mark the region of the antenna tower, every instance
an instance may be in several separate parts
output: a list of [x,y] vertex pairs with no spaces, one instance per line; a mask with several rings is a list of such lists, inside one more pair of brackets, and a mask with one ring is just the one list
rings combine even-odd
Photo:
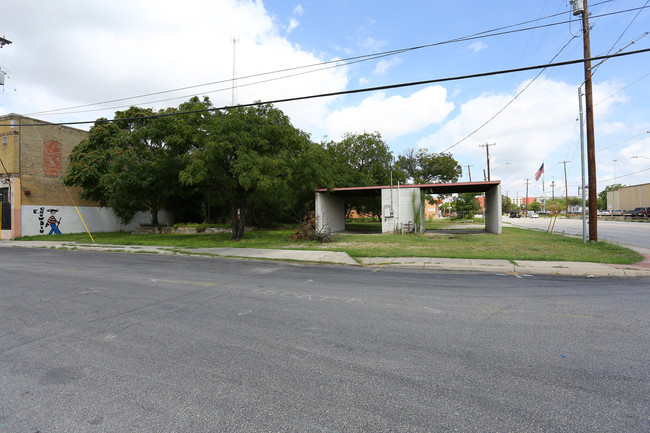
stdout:
[[235,106],[237,104],[236,81],[236,47],[239,40],[239,36],[235,36],[230,39],[233,45],[233,58],[232,81],[232,87],[231,106]]

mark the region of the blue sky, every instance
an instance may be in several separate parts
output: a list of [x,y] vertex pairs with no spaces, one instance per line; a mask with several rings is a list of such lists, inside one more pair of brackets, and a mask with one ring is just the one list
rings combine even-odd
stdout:
[[[160,0],[93,2],[62,0],[55,4],[27,1],[4,6],[3,15],[7,17],[0,30],[13,44],[0,49],[0,67],[7,75],[0,99],[0,114],[15,112],[50,121],[79,121],[107,117],[131,104],[159,108],[177,105],[193,94],[209,96],[216,106],[232,103],[233,38],[237,38],[234,69],[237,77],[236,102],[243,103],[451,77],[579,59],[583,53],[581,27],[567,0],[472,2],[412,1],[403,3],[379,1],[273,1],[189,0],[183,3]],[[579,65],[516,73],[389,90],[279,104],[296,126],[311,134],[315,141],[339,139],[343,133],[380,132],[396,156],[406,149],[424,147],[436,153],[448,149],[464,167],[463,181],[468,181],[467,165],[471,166],[472,180],[482,180],[486,161],[484,143],[490,143],[492,178],[503,181],[503,192],[512,197],[525,195],[525,178],[530,179],[529,196],[543,195],[542,180],[535,182],[534,174],[544,161],[546,194],[564,195],[563,161],[567,161],[569,195],[577,195],[580,182],[578,87],[584,79],[583,67]],[[595,70],[594,87],[598,188],[617,182],[631,185],[650,181],[650,121],[646,102],[650,96],[650,53],[607,60]],[[648,5],[646,0],[590,1],[592,55],[650,48],[650,9],[615,13]],[[539,26],[539,28],[501,35],[438,45],[362,62],[323,69],[293,76],[297,71],[246,79],[250,75],[430,44],[436,44],[500,28],[508,31]],[[131,97],[136,98],[97,105],[85,105]]]

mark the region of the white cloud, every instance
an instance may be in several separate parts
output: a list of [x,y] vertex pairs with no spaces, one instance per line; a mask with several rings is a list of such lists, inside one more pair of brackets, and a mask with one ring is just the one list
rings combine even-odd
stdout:
[[476,53],[484,50],[487,49],[487,44],[481,41],[480,41],[470,44],[468,48],[472,51]]
[[287,36],[289,34],[300,25],[299,21],[294,18],[291,18],[288,26],[286,32]]
[[[11,112],[27,113],[115,99],[212,82],[208,86],[108,104],[109,110],[79,114],[89,120],[102,116],[111,117],[121,105],[135,104],[160,108],[178,105],[192,95],[208,95],[216,106],[230,104],[233,67],[233,36],[238,38],[235,73],[239,77],[325,61],[289,43],[282,35],[282,27],[272,19],[261,1],[209,0],[186,2],[182,7],[170,0],[114,1],[110,3],[61,0],[54,4],[44,4],[35,9],[27,2],[15,2],[4,6],[3,15],[23,18],[13,20],[2,31],[15,43],[2,49],[3,66],[13,72],[5,87],[17,91],[0,99],[0,113]],[[346,68],[338,68],[255,85],[248,84],[279,76],[266,76],[246,80],[238,79],[237,101],[242,103],[313,94],[315,88],[327,93],[343,90],[348,81]],[[324,123],[330,98],[287,104],[282,107],[297,125],[306,130],[315,125]],[[34,116],[48,120],[70,120],[71,114],[55,116]],[[162,102],[152,102],[173,97],[181,98]],[[303,9],[297,6],[294,12],[297,17]]]
[[[541,162],[554,152],[567,144],[573,135],[577,113],[577,92],[574,87],[564,83],[543,79],[539,79],[498,116],[475,134],[449,150],[459,160],[466,160],[476,156],[483,152],[478,146],[487,142],[496,144],[489,152],[502,163],[508,162],[513,166],[521,169],[517,176],[531,177],[525,175],[535,172]],[[512,100],[513,95],[499,94],[485,94],[470,100],[461,105],[459,114],[449,121],[433,135],[423,138],[417,145],[438,152],[447,149],[481,126]],[[528,82],[521,84],[517,91],[521,90]]]
[[288,35],[300,25],[300,23],[297,18],[298,17],[302,16],[304,13],[303,7],[301,5],[297,5],[294,9],[293,12],[293,16],[290,20],[289,24],[287,28],[286,33]]
[[[458,142],[489,121],[485,127],[449,150],[461,164],[473,163],[472,173],[475,178],[483,178],[482,170],[485,166],[485,150],[478,145],[496,142],[496,146],[490,147],[491,165],[493,169],[501,164],[500,168],[492,172],[492,176],[504,180],[503,190],[522,190],[523,180],[532,177],[541,163],[545,161],[547,189],[552,179],[563,184],[562,167],[557,161],[568,160],[572,161],[567,166],[570,184],[579,184],[579,180],[571,180],[571,176],[580,176],[580,162],[577,90],[575,86],[564,82],[550,80],[542,77],[537,80],[493,120],[489,120],[509,103],[530,81],[522,82],[512,94],[484,94],[464,102],[455,116],[448,121],[435,133],[421,139],[417,144],[435,152],[441,152]],[[600,104],[595,112],[596,121],[598,126],[597,137],[621,130],[622,123],[608,119],[617,104],[627,98],[620,94],[615,98],[609,98]],[[594,95],[610,95],[620,89],[620,85],[604,82],[594,86]],[[531,182],[531,195],[541,195],[542,186],[540,182]]]
[[418,132],[430,125],[442,122],[453,109],[454,105],[446,100],[447,92],[442,86],[431,86],[414,93],[407,97],[398,96],[386,97],[384,93],[376,93],[365,99],[357,107],[347,107],[334,112],[326,118],[330,137],[340,137],[346,132],[380,132],[383,138],[388,140],[405,135]]
[[392,67],[397,65],[401,63],[401,59],[397,58],[398,57],[394,57],[390,59],[383,59],[378,62],[373,72],[374,74],[379,75],[384,75]]

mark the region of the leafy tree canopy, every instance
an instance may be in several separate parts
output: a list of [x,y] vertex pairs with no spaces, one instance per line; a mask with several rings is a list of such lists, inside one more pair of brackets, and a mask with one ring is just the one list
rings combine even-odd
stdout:
[[418,150],[410,149],[398,157],[396,167],[404,173],[407,179],[411,179],[414,184],[447,183],[457,182],[462,174],[462,166],[448,153],[430,153],[425,149],[422,148]]
[[166,141],[169,122],[166,117],[151,117],[155,114],[168,114],[175,109],[162,110],[156,113],[150,109],[132,107],[125,111],[116,112],[115,121],[108,124],[105,119],[98,120],[89,132],[89,138],[75,147],[71,153],[69,167],[63,179],[64,184],[68,186],[78,186],[82,188],[80,196],[85,199],[98,201],[101,206],[110,206],[123,223],[129,223],[138,211],[147,211],[151,213],[153,224],[157,224],[158,212],[177,191],[179,184],[177,180],[181,165],[180,157],[186,148],[171,145]]
[[198,139],[185,159],[186,165],[180,174],[181,181],[188,185],[215,185],[223,197],[230,203],[233,239],[240,240],[244,234],[249,200],[255,198],[257,203],[273,198],[272,203],[276,205],[295,205],[298,197],[304,197],[308,191],[312,196],[316,185],[329,183],[323,170],[323,161],[307,134],[293,127],[288,117],[280,110],[270,105],[264,105],[216,112],[203,118],[201,125],[202,136]]
[[476,197],[477,197],[475,193],[460,193],[454,202],[454,209],[459,212],[464,212],[471,213],[477,211],[481,209],[480,205]]

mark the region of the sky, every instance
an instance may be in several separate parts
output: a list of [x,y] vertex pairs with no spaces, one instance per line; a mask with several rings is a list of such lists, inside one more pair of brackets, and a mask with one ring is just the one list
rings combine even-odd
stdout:
[[[579,88],[584,80],[584,66],[579,64],[469,78],[463,77],[582,59],[583,47],[580,17],[574,17],[568,0],[473,1],[469,2],[416,0],[406,2],[330,0],[260,1],[210,0],[154,0],[95,2],[64,0],[53,2],[26,0],[3,5],[0,34],[13,43],[0,48],[0,70],[5,74],[4,87],[0,86],[0,115],[16,113],[51,122],[91,122],[134,105],[159,109],[176,106],[193,96],[208,97],[216,107],[428,81],[433,83],[278,103],[294,124],[317,142],[341,139],[344,133],[379,132],[396,157],[409,149],[425,148],[431,152],[449,152],[464,167],[460,181],[483,180],[489,146],[491,180],[502,180],[502,192],[512,198],[525,196],[528,178],[528,197],[553,196],[578,195],[581,178]],[[594,62],[593,77],[597,190],[615,183],[630,185],[650,182],[650,53],[640,53]],[[589,0],[592,56],[650,49],[650,0]],[[545,174],[536,182],[535,174],[543,162]],[[91,123],[72,126],[88,130]]]

